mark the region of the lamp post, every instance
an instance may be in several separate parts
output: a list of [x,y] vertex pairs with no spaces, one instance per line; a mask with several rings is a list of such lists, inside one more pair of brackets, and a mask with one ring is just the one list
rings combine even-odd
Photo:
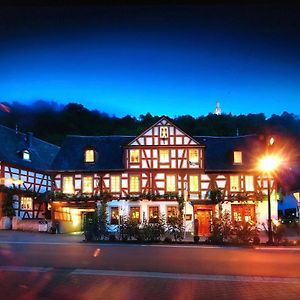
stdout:
[[264,173],[267,175],[267,184],[268,214],[268,244],[273,244],[272,220],[271,215],[271,174],[275,172],[280,163],[280,159],[278,156],[266,154],[260,161],[260,164],[259,169]]

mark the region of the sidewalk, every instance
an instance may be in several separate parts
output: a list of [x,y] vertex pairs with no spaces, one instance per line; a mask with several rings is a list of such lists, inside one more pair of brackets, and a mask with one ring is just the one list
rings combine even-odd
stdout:
[[21,242],[48,242],[59,243],[57,242],[66,243],[79,243],[83,242],[84,238],[83,232],[71,234],[53,234],[38,232],[15,231],[9,230],[0,230],[0,241]]
[[[70,234],[52,234],[40,232],[15,231],[7,230],[0,230],[0,241],[17,242],[30,242],[37,243],[41,242],[52,243],[82,243],[85,239],[85,238],[82,232]],[[300,240],[300,236],[298,235],[296,231],[288,230],[284,235],[282,240],[286,239],[289,241],[296,241]],[[268,239],[268,235],[266,231],[261,231],[259,236],[261,244],[265,244]],[[194,243],[193,235],[188,235],[184,238],[183,242],[188,243]],[[199,242],[205,242],[206,237],[200,237]]]

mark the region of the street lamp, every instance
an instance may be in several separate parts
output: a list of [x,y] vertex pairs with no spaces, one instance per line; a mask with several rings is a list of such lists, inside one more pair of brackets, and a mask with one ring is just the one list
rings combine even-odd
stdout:
[[268,207],[268,244],[273,244],[272,222],[271,215],[271,189],[270,184],[271,174],[275,172],[280,164],[281,160],[279,156],[266,154],[264,157],[262,157],[259,163],[259,169],[264,172],[267,176],[267,187]]

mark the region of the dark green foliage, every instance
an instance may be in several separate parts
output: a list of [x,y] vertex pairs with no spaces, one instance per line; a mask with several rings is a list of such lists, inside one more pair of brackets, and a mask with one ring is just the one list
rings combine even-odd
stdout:
[[209,191],[209,198],[212,202],[217,204],[218,203],[222,202],[224,200],[224,196],[222,190],[221,190],[217,188],[218,189],[213,189]]
[[221,217],[213,219],[211,236],[207,239],[209,243],[217,244],[221,244],[227,242],[237,244],[259,244],[259,232],[257,227],[255,223],[245,222],[246,223],[238,222],[232,222],[230,215],[227,211]]
[[170,217],[166,225],[167,230],[166,231],[173,237],[175,241],[182,241],[184,236],[184,231],[183,220],[182,216],[178,216],[174,217]]
[[108,229],[107,212],[107,201],[103,200],[101,202],[100,200],[100,205],[98,206],[96,211],[97,215],[97,221],[98,235],[98,239],[103,239],[103,240],[107,237],[108,233]]
[[[11,108],[11,113],[6,113],[0,110],[0,116],[1,124],[14,128],[17,123],[20,131],[32,131],[38,137],[47,141],[60,145],[66,134],[91,135],[137,135],[155,123],[159,118],[148,113],[137,118],[129,115],[122,117],[109,116],[108,114],[94,110],[89,110],[80,104],[74,103],[70,103],[66,105],[60,105],[54,102],[37,101],[31,105],[25,105],[15,102],[8,104]],[[210,113],[206,116],[200,116],[196,118],[188,115],[179,116],[173,119],[176,124],[191,135],[230,136],[236,135],[237,129],[240,135],[257,133],[257,134],[269,132],[291,136],[300,138],[300,119],[293,114],[285,112],[280,116],[274,114],[267,120],[263,113],[234,116],[230,114],[223,114],[219,116]]]
[[253,224],[248,222],[244,223],[240,222],[234,222],[231,236],[231,240],[233,243],[242,244],[248,244],[256,242],[257,244],[258,230],[256,224]]
[[15,217],[15,211],[13,207],[13,194],[9,191],[6,192],[2,207],[3,213],[6,216],[12,218],[14,215]]
[[98,235],[97,220],[97,213],[95,212],[89,212],[84,215],[84,220],[83,229],[86,242],[87,241],[91,241],[96,240]]
[[130,240],[132,240],[132,238],[137,238],[139,235],[139,224],[137,221],[127,217],[124,217],[123,224],[120,225],[120,232],[122,233],[123,237],[125,236]]
[[107,225],[108,227],[107,218],[107,202],[103,200],[102,200],[100,205],[95,209],[95,212],[90,212],[86,214],[85,213],[83,229],[86,241],[92,241],[104,239],[108,236],[108,230]]
[[214,217],[212,223],[212,230],[211,235],[208,239],[208,242],[213,243],[220,244],[229,241],[232,231],[232,224],[230,218],[230,214],[226,211],[220,218]]

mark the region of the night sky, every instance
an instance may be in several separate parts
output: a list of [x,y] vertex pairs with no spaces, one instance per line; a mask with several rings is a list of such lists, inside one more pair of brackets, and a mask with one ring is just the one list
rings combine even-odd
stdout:
[[300,5],[292,2],[288,4],[221,4],[192,6],[188,5],[140,6],[133,5],[105,6],[86,5],[66,6],[0,6],[0,101],[17,101],[28,103],[41,99],[62,103],[75,102],[81,103],[91,109],[95,109],[119,116],[128,114],[136,116],[149,112],[153,114],[174,116],[189,114],[194,116],[205,115],[214,110],[216,101],[220,101],[223,113],[243,114],[264,112],[269,117],[272,113],[281,114],[284,110],[300,116]]

